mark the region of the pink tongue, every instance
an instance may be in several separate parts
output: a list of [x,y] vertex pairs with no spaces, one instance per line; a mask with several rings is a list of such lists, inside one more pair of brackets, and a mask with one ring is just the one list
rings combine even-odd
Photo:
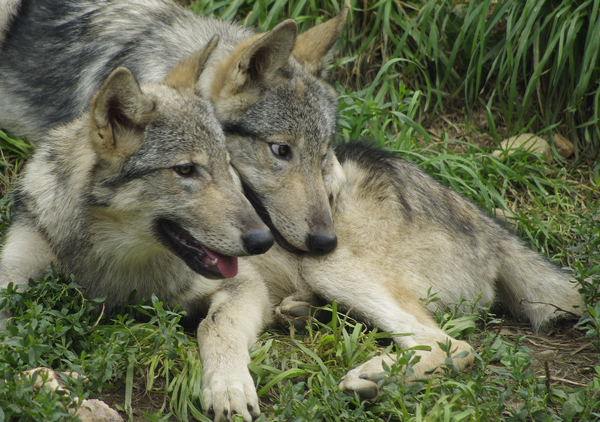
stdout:
[[233,257],[222,255],[211,250],[205,247],[202,247],[207,254],[212,260],[217,259],[217,267],[221,274],[226,278],[230,278],[236,276],[238,272],[238,261],[237,257]]

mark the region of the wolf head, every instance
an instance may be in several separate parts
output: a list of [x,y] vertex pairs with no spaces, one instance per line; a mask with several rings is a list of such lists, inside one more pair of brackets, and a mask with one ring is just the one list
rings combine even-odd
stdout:
[[[242,194],[237,176],[231,172],[224,134],[209,104],[194,92],[198,77],[217,42],[216,36],[205,48],[173,69],[161,84],[147,84],[141,88],[131,73],[125,68],[118,68],[106,80],[92,101],[89,129],[96,161],[93,165],[93,182],[88,194],[93,216],[107,227],[119,226],[120,230],[107,230],[115,239],[108,241],[122,248],[128,260],[141,261],[148,255],[166,248],[181,259],[194,271],[208,278],[233,277],[237,272],[237,256],[264,253],[273,243],[273,237]],[[137,246],[144,245],[144,251]]]
[[333,153],[332,145],[337,129],[337,92],[323,80],[332,52],[333,46],[339,37],[348,13],[345,9],[340,15],[298,36],[296,23],[290,20],[283,22],[269,32],[248,38],[238,45],[211,69],[210,84],[202,84],[204,95],[210,99],[225,130],[232,165],[239,172],[246,195],[272,231],[279,244],[291,251],[307,251],[313,253],[328,253],[337,246],[337,238],[334,231],[329,199],[335,189],[333,185],[340,168]]

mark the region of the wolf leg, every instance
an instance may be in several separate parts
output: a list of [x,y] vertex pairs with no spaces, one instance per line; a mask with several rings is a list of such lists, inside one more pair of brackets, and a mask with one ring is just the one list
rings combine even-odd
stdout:
[[[26,284],[30,278],[35,278],[43,276],[51,269],[50,264],[52,261],[56,262],[56,258],[48,243],[39,231],[32,227],[25,225],[20,225],[14,224],[10,231],[0,257],[0,290],[6,288],[12,282],[15,286]],[[3,308],[0,312],[0,325],[3,326],[6,319],[11,315]]]
[[[428,378],[442,371],[442,366],[448,357],[452,357],[453,364],[461,371],[472,363],[474,358],[469,343],[450,337],[438,328],[432,318],[423,311],[411,307],[403,308],[395,303],[387,302],[385,311],[377,311],[382,302],[369,304],[366,300],[366,305],[361,310],[357,310],[356,306],[352,308],[352,312],[361,318],[367,320],[383,330],[392,332],[394,341],[402,349],[418,346],[428,346],[430,350],[416,350],[415,354],[419,360],[412,367],[413,373],[402,378],[402,382],[409,382],[413,379],[423,377]],[[348,372],[340,384],[340,389],[347,391],[354,391],[364,398],[373,398],[379,395],[378,382],[386,376],[385,369],[383,363],[390,367],[396,362],[393,355],[384,354],[375,357]],[[439,345],[448,345],[448,353]]]
[[6,288],[11,281],[16,285],[21,284],[25,284],[31,278],[36,278],[44,275],[51,269],[50,265],[51,261],[56,261],[56,257],[51,250],[50,246],[41,233],[33,227],[14,224],[10,231],[0,257],[0,289]]
[[[396,358],[387,354],[379,355],[374,357],[348,372],[340,383],[339,388],[344,391],[349,392],[355,392],[365,399],[371,399],[375,398],[380,394],[378,386],[378,382],[388,376],[383,363],[389,368],[396,363]],[[441,366],[449,355],[436,344],[430,346],[432,351],[416,351],[420,360],[413,366],[414,374],[403,377],[401,381],[406,383],[417,378],[429,378],[437,373],[441,372]],[[471,347],[468,343],[445,336],[453,364],[460,370],[462,370],[473,362],[473,356],[471,352]],[[400,342],[395,337],[396,343]],[[461,354],[464,352],[468,354]]]
[[[443,332],[424,308],[412,291],[411,286],[426,283],[417,276],[407,271],[399,273],[397,269],[387,272],[381,264],[378,271],[369,271],[369,266],[363,265],[362,261],[346,257],[346,252],[342,247],[327,258],[304,261],[302,271],[309,289],[329,301],[335,300],[341,307],[347,309],[360,320],[364,321],[379,329],[393,333],[394,340],[402,349],[422,345],[431,347],[431,351],[421,350],[414,351],[420,359],[413,367],[414,375],[405,378],[406,382],[415,377],[430,376],[425,374],[444,364],[448,355],[438,344],[451,343],[450,356],[461,355],[452,361],[461,370],[473,362],[473,356],[470,352],[471,346],[466,342],[454,339]],[[391,364],[395,360],[389,356],[378,356],[350,371],[340,385],[342,389],[354,390],[365,397],[374,397],[378,394],[377,381],[382,378],[384,370],[382,363]]]
[[198,340],[203,368],[203,394],[207,415],[217,421],[231,421],[235,414],[242,415],[244,422],[251,421],[260,415],[259,404],[255,386],[247,366],[250,361],[249,349],[270,317],[268,293],[264,285],[255,277],[249,278],[247,272],[241,270],[239,276],[224,283],[224,287],[213,296],[208,314],[198,327]]

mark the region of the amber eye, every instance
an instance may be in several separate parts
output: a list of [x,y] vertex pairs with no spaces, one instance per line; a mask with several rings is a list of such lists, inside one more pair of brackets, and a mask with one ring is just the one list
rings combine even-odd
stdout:
[[195,167],[192,165],[180,165],[174,167],[175,172],[181,176],[188,177],[193,176],[195,173]]
[[272,153],[282,159],[289,160],[292,158],[292,150],[290,146],[285,144],[281,144],[271,143],[270,146]]

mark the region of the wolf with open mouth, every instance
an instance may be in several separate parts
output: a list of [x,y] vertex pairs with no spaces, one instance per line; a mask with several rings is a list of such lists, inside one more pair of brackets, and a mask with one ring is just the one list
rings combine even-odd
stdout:
[[[237,174],[231,169],[224,134],[210,104],[195,93],[195,83],[217,43],[216,36],[194,59],[181,62],[162,82],[139,85],[129,70],[121,67],[112,72],[94,97],[89,113],[50,132],[39,145],[20,177],[15,192],[15,215],[0,257],[0,289],[12,284],[22,285],[49,272],[53,261],[60,274],[73,274],[88,298],[106,296],[104,303],[106,313],[127,301],[131,292],[137,290],[137,298],[148,299],[154,294],[169,307],[181,306],[191,316],[203,313],[219,313],[225,305],[235,308],[243,322],[222,326],[203,335],[203,368],[207,392],[214,391],[215,397],[227,397],[227,388],[240,382],[250,386],[242,404],[258,409],[258,401],[247,367],[248,343],[252,342],[267,316],[259,313],[244,312],[246,301],[262,303],[268,294],[248,261],[236,257],[265,253],[275,243],[272,235],[243,194]],[[242,343],[242,349],[224,369],[211,356],[226,356],[220,349],[239,349],[238,342]],[[3,310],[2,320],[9,316]]]
[[180,61],[193,58],[215,34],[220,41],[196,84],[197,92],[214,106],[215,114],[225,131],[232,166],[239,174],[245,191],[280,244],[288,250],[324,254],[334,249],[337,244],[328,198],[334,165],[333,144],[337,128],[337,92],[325,80],[331,56],[346,19],[347,10],[341,10],[339,15],[299,35],[296,21],[287,20],[265,33],[227,21],[196,15],[167,0],[6,0],[0,7],[0,126],[16,136],[25,136],[37,144],[42,142],[47,129],[72,120],[88,108],[91,97],[111,71],[120,65],[128,68],[140,83],[158,82]]

